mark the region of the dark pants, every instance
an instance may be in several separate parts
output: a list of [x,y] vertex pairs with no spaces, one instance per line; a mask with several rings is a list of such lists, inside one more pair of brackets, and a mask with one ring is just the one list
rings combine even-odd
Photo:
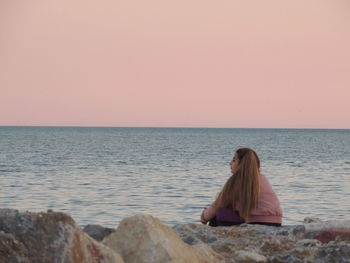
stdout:
[[[244,219],[242,219],[239,215],[238,211],[235,211],[231,208],[220,208],[216,213],[215,217],[213,218],[209,221],[209,226],[215,227],[218,226],[228,226],[239,225],[243,223],[244,223]],[[255,224],[271,226],[279,227],[282,225],[278,223],[277,223],[255,222],[249,223],[250,224]]]
[[209,226],[227,226],[238,225],[244,223],[244,220],[240,217],[238,212],[233,210],[232,208],[220,208],[216,213],[215,217],[210,220],[209,222]]
[[217,221],[216,216],[209,221],[209,226],[215,227],[220,226],[228,226],[239,225],[245,222],[237,222],[221,221]]

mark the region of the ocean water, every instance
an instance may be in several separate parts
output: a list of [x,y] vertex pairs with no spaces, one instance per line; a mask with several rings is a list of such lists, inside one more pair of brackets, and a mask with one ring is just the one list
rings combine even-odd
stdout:
[[77,127],[0,127],[0,207],[34,211],[43,211],[50,209],[70,213],[80,225],[99,224],[109,227],[116,227],[123,218],[139,213],[147,213],[157,217],[167,224],[188,223],[198,222],[202,208],[212,202],[230,174],[229,164],[235,149],[243,146],[255,149],[260,157],[262,165],[261,170],[269,179],[280,199],[284,214],[283,225],[300,224],[306,216],[314,216],[323,219],[350,219],[350,130],[300,130],[278,129],[224,129],[158,128],[99,128]]

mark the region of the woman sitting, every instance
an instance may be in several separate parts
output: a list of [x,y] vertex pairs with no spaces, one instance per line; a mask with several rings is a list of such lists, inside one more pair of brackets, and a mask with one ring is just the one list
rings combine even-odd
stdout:
[[271,185],[266,177],[260,173],[260,161],[258,156],[254,150],[247,148],[241,148],[236,151],[230,164],[232,174],[226,182],[216,200],[208,207],[204,209],[201,215],[201,222],[213,226],[226,226],[235,225],[243,223],[268,225],[273,226],[281,226],[282,222],[282,212],[279,200]]

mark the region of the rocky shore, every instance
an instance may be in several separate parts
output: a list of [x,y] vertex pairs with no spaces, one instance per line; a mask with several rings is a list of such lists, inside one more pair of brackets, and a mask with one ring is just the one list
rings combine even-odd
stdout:
[[295,226],[272,227],[259,225],[244,225],[229,227],[218,227],[214,228],[199,224],[183,224],[170,227],[150,215],[141,214],[123,219],[116,229],[112,229],[97,225],[88,225],[81,229],[68,214],[50,211],[38,213],[20,211],[12,209],[0,209],[0,263],[6,263],[19,262],[24,263],[57,262],[78,263],[85,262],[89,263],[136,262],[229,262],[350,262],[350,221],[324,221],[314,218],[306,218],[303,224]]

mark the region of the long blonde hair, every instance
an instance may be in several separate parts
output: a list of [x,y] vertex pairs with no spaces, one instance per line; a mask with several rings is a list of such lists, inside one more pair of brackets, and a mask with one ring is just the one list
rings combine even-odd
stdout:
[[226,182],[223,188],[219,194],[217,200],[221,207],[227,207],[235,204],[238,200],[240,204],[239,214],[242,218],[246,219],[250,214],[251,210],[258,207],[259,198],[260,192],[260,161],[258,156],[255,151],[249,148],[239,148],[236,152],[239,162],[238,168]]

